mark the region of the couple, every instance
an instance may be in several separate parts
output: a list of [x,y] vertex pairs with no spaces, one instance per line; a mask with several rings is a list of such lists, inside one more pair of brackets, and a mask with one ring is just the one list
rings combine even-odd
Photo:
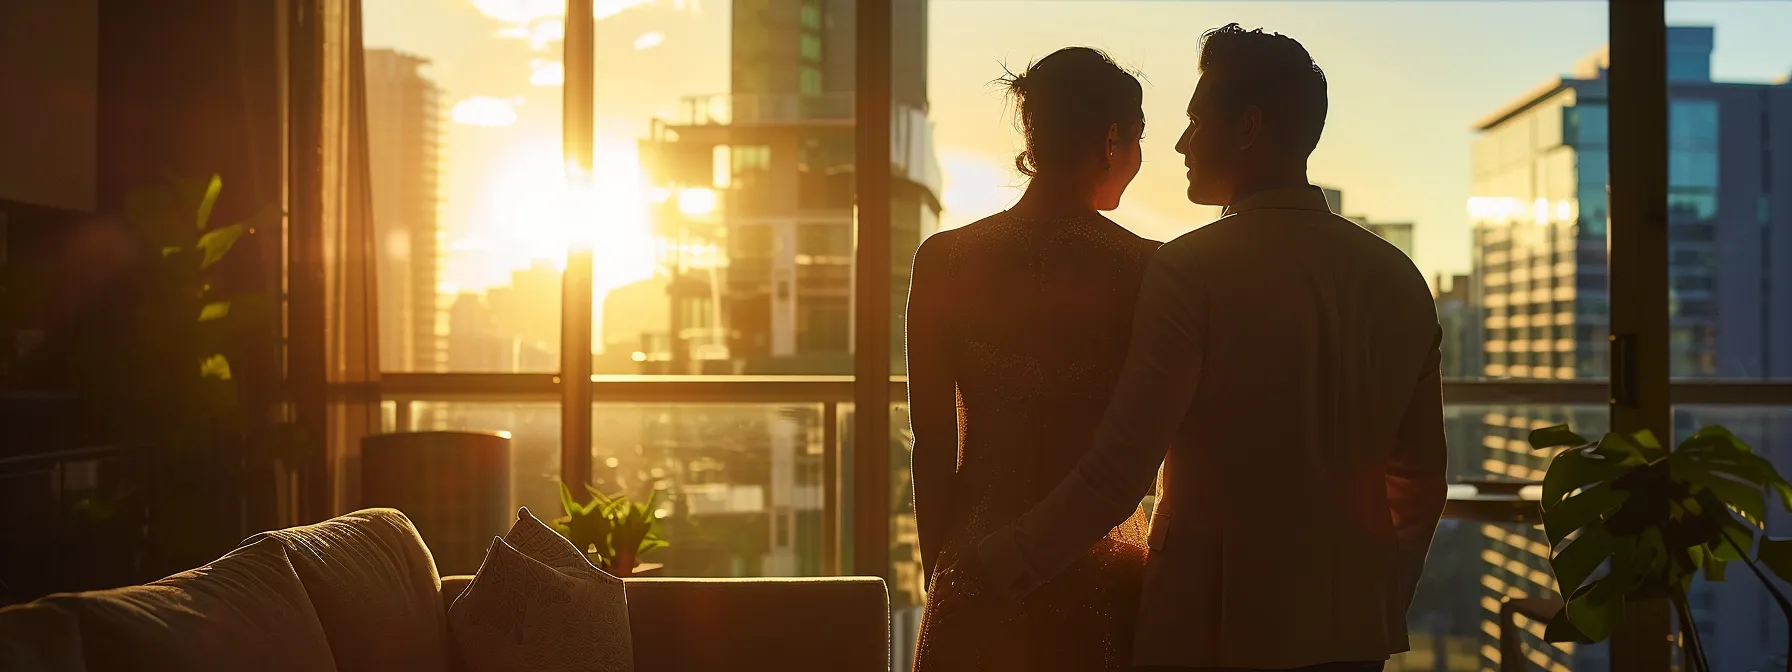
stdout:
[[[1320,138],[1327,103],[1325,76],[1298,41],[1233,24],[1204,34],[1187,129],[1179,137],[1191,202],[1225,206],[1222,218],[1159,247],[1104,218],[1141,167],[1142,87],[1098,50],[1067,47],[1009,80],[1027,147],[1016,163],[1032,182],[1012,209],[927,239],[915,258],[907,327],[915,502],[923,559],[931,584],[916,659],[917,672],[964,670],[1381,670],[1389,655],[1407,650],[1405,617],[1446,498],[1437,316],[1426,281],[1398,249],[1329,210],[1321,190],[1307,183],[1305,162]],[[1157,499],[1147,527],[1140,503],[1157,482]]]

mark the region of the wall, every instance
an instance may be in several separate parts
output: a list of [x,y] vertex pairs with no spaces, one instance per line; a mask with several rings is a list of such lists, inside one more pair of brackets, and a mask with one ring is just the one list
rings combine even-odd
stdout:
[[0,149],[0,201],[12,201],[77,211],[92,211],[95,200],[97,49],[98,0],[0,2]]

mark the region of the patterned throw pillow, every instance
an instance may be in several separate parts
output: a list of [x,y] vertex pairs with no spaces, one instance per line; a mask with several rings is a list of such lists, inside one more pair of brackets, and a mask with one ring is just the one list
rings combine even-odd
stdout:
[[523,508],[511,530],[502,538],[494,538],[480,570],[448,611],[450,631],[465,672],[493,672],[501,670],[524,672],[633,672],[632,644],[623,581],[594,567],[574,546]]

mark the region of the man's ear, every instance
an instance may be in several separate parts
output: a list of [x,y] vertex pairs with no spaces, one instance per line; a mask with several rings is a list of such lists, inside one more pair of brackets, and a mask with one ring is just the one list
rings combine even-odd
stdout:
[[1263,135],[1263,120],[1262,109],[1258,106],[1252,105],[1244,108],[1240,115],[1240,122],[1236,127],[1236,136],[1237,148],[1241,150],[1250,149]]
[[1119,133],[1117,124],[1111,124],[1106,135],[1106,142],[1105,147],[1107,155],[1110,159],[1117,153],[1119,146]]

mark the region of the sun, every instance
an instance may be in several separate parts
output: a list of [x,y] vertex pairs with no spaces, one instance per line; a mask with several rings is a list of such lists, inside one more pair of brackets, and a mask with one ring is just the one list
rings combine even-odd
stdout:
[[568,186],[568,171],[556,139],[521,144],[506,158],[500,177],[492,183],[491,201],[496,205],[498,229],[491,238],[499,249],[491,250],[513,268],[523,268],[537,260],[550,260],[563,269],[567,250],[574,245],[590,245],[594,255],[594,294],[600,297],[614,288],[652,277],[656,263],[653,241],[647,216],[646,195],[635,144],[631,139],[598,138],[589,190],[580,194]]

